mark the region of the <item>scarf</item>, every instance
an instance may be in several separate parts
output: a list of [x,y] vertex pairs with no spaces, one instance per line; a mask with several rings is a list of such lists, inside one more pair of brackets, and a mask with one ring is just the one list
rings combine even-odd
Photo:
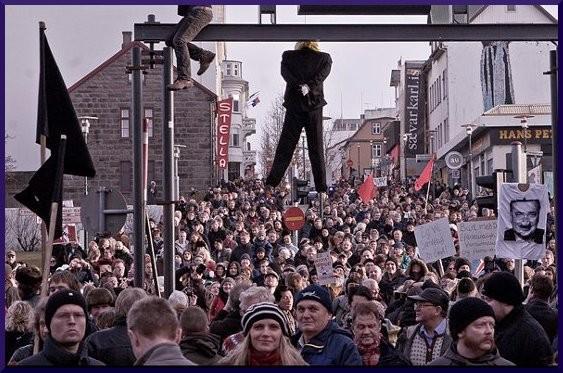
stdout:
[[269,353],[265,353],[256,351],[251,345],[249,351],[248,360],[249,366],[265,366],[280,365],[282,364],[281,357],[280,353],[278,349]]
[[359,341],[356,341],[357,347],[360,354],[362,358],[362,366],[375,366],[379,363],[380,355],[381,355],[380,348],[380,339],[376,343],[367,345],[363,344]]

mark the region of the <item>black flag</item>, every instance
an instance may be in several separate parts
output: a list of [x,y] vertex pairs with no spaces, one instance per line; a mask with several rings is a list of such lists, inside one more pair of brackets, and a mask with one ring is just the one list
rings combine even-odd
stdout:
[[[29,183],[28,187],[13,197],[18,201],[35,213],[49,226],[50,210],[51,202],[59,202],[55,235],[55,239],[62,235],[62,182],[55,179],[58,164],[64,164],[64,174],[91,177],[95,177],[95,169],[82,133],[80,125],[65,84],[51,51],[43,29],[40,27],[40,74],[38,108],[37,133],[36,141],[40,143],[40,136],[45,134],[47,148],[51,150],[51,155],[33,176]],[[66,135],[66,149],[63,162],[59,162],[59,148],[61,144],[61,138],[62,134]],[[59,193],[54,193],[59,185],[61,189]]]

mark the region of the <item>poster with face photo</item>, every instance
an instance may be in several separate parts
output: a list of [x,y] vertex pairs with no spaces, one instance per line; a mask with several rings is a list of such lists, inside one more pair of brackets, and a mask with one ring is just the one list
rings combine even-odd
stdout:
[[543,257],[546,245],[545,241],[547,216],[549,209],[549,204],[547,187],[542,184],[531,184],[505,183],[500,186],[499,194],[498,219],[496,245],[496,257],[504,258],[538,260]]

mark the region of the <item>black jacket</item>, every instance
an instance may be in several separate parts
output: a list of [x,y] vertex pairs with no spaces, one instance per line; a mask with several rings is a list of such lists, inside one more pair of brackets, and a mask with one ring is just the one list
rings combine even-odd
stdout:
[[14,352],[21,347],[28,345],[33,342],[34,333],[30,332],[6,331],[5,334],[5,358],[8,362]]
[[476,359],[468,359],[460,355],[457,351],[455,343],[453,343],[445,354],[429,363],[432,366],[514,366],[514,364],[500,356],[497,350],[495,349]]
[[558,312],[549,306],[547,302],[536,298],[531,298],[525,307],[526,311],[535,319],[536,319],[543,328],[547,335],[551,344],[558,332]]
[[387,341],[383,337],[380,346],[380,356],[378,364],[375,366],[380,367],[390,367],[409,366],[413,366],[408,359],[407,359],[396,349]]
[[80,366],[103,366],[104,364],[100,361],[88,356],[87,350],[84,344],[80,346],[79,351],[75,354],[70,353],[62,348],[54,341],[49,337],[47,337],[42,351],[19,362],[17,366],[57,366],[61,367]]
[[214,365],[221,357],[218,353],[220,348],[218,336],[200,333],[190,333],[190,335],[182,339],[180,343],[180,348],[184,357],[198,365]]
[[495,329],[495,341],[498,349],[501,356],[519,366],[546,366],[551,364],[553,353],[547,335],[539,323],[520,305],[515,307],[512,311],[496,324]]
[[222,309],[219,313],[214,321],[210,325],[210,333],[218,336],[221,338],[221,342],[227,337],[231,335],[239,332],[242,330],[241,321],[242,317],[239,312],[239,310],[228,312]]
[[[286,51],[282,54],[281,74],[287,84],[284,96],[284,107],[290,110],[296,110],[308,112],[318,109],[327,104],[324,97],[323,83],[330,73],[332,61],[328,53],[314,51],[307,48],[298,50]],[[299,86],[304,84],[308,84],[310,92],[304,97]]]
[[132,349],[130,340],[127,332],[126,317],[119,317],[114,323],[113,328],[98,331],[92,334],[86,339],[86,343],[89,356],[99,360],[108,365],[117,366],[133,366],[136,360]]

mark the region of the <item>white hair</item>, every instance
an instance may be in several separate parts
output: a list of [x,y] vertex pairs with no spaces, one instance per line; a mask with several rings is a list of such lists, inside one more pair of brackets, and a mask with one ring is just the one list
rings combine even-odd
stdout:
[[168,299],[168,301],[172,307],[173,306],[179,305],[181,306],[188,307],[188,302],[189,304],[188,298],[186,294],[180,291],[176,290],[174,290],[170,295]]

